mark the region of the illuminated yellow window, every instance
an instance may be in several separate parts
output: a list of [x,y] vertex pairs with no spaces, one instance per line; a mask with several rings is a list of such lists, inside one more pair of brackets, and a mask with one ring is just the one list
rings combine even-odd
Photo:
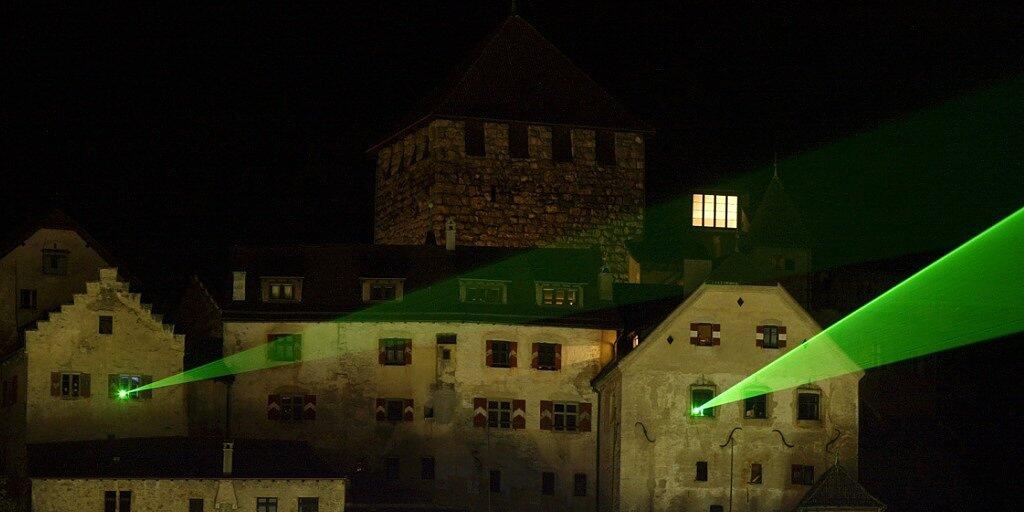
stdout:
[[736,229],[738,225],[738,197],[731,195],[699,194],[693,194],[692,226],[731,229]]

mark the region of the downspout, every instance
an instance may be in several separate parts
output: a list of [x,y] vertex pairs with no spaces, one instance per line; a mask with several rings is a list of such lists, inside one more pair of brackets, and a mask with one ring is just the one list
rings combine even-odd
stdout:
[[734,484],[733,486],[734,474],[734,453],[735,441],[733,437],[734,433],[738,430],[742,430],[742,427],[734,427],[730,433],[725,443],[720,445],[720,449],[730,445],[730,475],[729,498],[729,512],[732,512],[733,494]]
[[597,415],[592,420],[596,428],[595,440],[596,444],[595,457],[595,511],[600,512],[600,495],[601,489],[600,485],[601,479],[601,466],[600,462],[601,448],[601,423],[600,421],[601,417],[602,395],[600,390],[594,389],[597,393]]

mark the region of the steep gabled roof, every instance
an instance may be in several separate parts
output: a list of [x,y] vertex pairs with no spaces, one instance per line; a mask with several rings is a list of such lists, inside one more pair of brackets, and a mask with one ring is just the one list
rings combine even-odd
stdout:
[[809,242],[810,238],[799,212],[785,192],[780,179],[775,175],[770,182],[753,218],[748,236],[748,242],[757,245],[779,247],[807,247]]
[[873,496],[850,475],[843,466],[837,463],[824,473],[805,495],[796,508],[797,511],[824,510],[831,509],[877,511],[882,512],[886,506],[879,500]]
[[59,209],[53,209],[45,215],[38,217],[24,225],[9,238],[2,247],[1,257],[5,256],[22,244],[40,229],[47,229],[73,231],[106,262],[112,266],[117,266],[110,252],[100,244],[77,222]]
[[428,119],[438,117],[469,118],[608,128],[638,131],[651,131],[650,127],[636,119],[606,91],[521,17],[512,14],[467,58],[467,63],[420,103],[394,133],[372,147],[372,151]]

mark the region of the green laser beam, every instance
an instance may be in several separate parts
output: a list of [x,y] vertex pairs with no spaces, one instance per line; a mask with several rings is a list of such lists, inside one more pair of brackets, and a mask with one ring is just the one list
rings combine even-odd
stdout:
[[696,412],[728,403],[809,383],[1024,331],[1024,208],[1022,208],[851,313],[699,407]]

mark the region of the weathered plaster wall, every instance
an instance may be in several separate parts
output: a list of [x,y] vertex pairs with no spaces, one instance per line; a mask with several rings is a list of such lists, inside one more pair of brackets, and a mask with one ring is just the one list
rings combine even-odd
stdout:
[[620,280],[627,280],[625,241],[642,236],[643,224],[645,159],[643,138],[639,133],[615,133],[616,166],[604,166],[596,163],[594,130],[572,129],[573,162],[557,163],[551,159],[551,127],[532,125],[528,128],[529,158],[510,158],[507,123],[485,123],[486,156],[466,156],[462,121],[438,119],[378,153],[375,205],[375,242],[393,244],[421,244],[430,229],[438,241],[444,241],[444,220],[451,216],[457,223],[457,243],[468,245],[519,247],[555,245],[568,246],[600,246],[608,263]]
[[[120,400],[108,396],[108,374],[128,374],[151,375],[155,380],[182,371],[183,337],[174,334],[172,326],[161,323],[159,316],[151,313],[148,306],[141,304],[139,295],[129,291],[128,284],[117,279],[116,269],[102,269],[99,281],[88,282],[85,293],[75,294],[73,304],[66,305],[26,334],[27,374],[27,414],[28,442],[104,439],[111,435],[119,437],[178,436],[186,434],[186,417],[183,386],[176,386],[154,390],[152,400]],[[51,373],[62,371],[89,373],[91,382],[91,396],[73,399],[51,396]],[[113,335],[98,334],[99,315],[113,316]]]
[[[856,474],[858,424],[857,373],[819,382],[823,410],[821,421],[796,421],[796,389],[769,394],[767,419],[744,419],[742,402],[719,406],[714,417],[691,417],[690,388],[694,385],[713,385],[720,393],[821,330],[780,287],[706,285],[647,337],[614,371],[621,379],[622,407],[620,511],[673,510],[707,510],[712,503],[729,507],[730,449],[721,447],[734,427],[743,428],[735,434],[733,482],[733,511],[787,510],[796,504],[809,487],[791,484],[791,464],[813,464],[817,478],[833,463],[835,455],[826,453],[825,446],[839,430],[843,434],[833,446],[843,464]],[[788,345],[785,349],[762,349],[755,345],[755,328],[762,324],[787,325]],[[721,323],[721,345],[708,347],[689,344],[690,322]],[[750,464],[756,462],[763,465],[763,484],[749,484]],[[709,481],[695,482],[695,462],[708,461]],[[642,422],[655,442],[649,443],[636,423]],[[786,447],[775,429],[780,430],[793,448]],[[612,441],[602,435],[602,445]]]
[[[41,229],[0,259],[0,330],[0,346],[12,342],[17,326],[27,324],[42,317],[44,313],[70,301],[73,294],[84,291],[86,282],[98,279],[98,268],[109,266],[76,232],[69,230]],[[42,272],[42,249],[68,250],[68,271],[66,275],[49,275]],[[33,309],[18,309],[18,294],[20,289],[37,289],[37,307]]]
[[[486,324],[388,323],[373,324],[341,323],[230,323],[225,323],[225,354],[263,345],[268,333],[303,333],[303,363],[238,376],[233,388],[232,422],[235,435],[245,437],[275,437],[301,439],[346,454],[349,464],[362,458],[376,475],[380,474],[382,457],[399,457],[401,466],[398,482],[388,482],[379,475],[374,481],[396,496],[409,496],[439,504],[497,510],[594,510],[595,432],[563,433],[539,429],[541,400],[590,402],[596,411],[596,396],[588,383],[598,370],[602,346],[614,338],[614,332],[586,329]],[[500,430],[472,427],[473,397],[526,399],[526,430]],[[267,395],[288,392],[317,394],[317,420],[290,423],[267,420]],[[374,408],[376,398],[413,398],[416,418],[411,422],[376,422]],[[412,338],[412,364],[408,366],[384,366],[377,364],[379,338]],[[492,368],[485,366],[485,341],[489,339],[511,340],[519,343],[518,368]],[[530,369],[530,346],[534,341],[562,343],[563,366],[559,372]],[[456,333],[457,340],[452,356],[455,369],[453,378],[438,378],[438,333]],[[541,496],[541,471],[557,472],[556,496]],[[420,481],[420,457],[436,458],[436,481]],[[587,473],[589,489],[586,497],[572,497],[573,473]],[[502,470],[503,493],[488,493],[487,478],[490,469]],[[424,419],[424,407],[433,407],[434,419]]]
[[74,510],[103,510],[105,491],[132,491],[132,510],[151,512],[187,512],[190,498],[204,498],[204,510],[212,511],[218,497],[218,489],[222,482],[228,482],[233,488],[238,512],[256,512],[256,497],[278,497],[278,512],[298,512],[298,497],[318,497],[320,512],[342,512],[345,508],[345,481],[341,479],[230,479],[224,480],[202,479],[32,479],[33,508],[34,512],[66,512]]
[[[17,392],[15,398],[15,403],[0,408],[0,454],[0,469],[2,476],[8,479],[9,488],[15,491],[27,492],[26,469],[26,460],[27,456],[25,443],[26,433],[25,415],[26,411],[26,388],[27,360],[22,349],[4,361],[0,365],[0,377],[5,382],[9,382],[12,378],[17,380]],[[13,495],[20,496],[21,492],[14,492]]]

